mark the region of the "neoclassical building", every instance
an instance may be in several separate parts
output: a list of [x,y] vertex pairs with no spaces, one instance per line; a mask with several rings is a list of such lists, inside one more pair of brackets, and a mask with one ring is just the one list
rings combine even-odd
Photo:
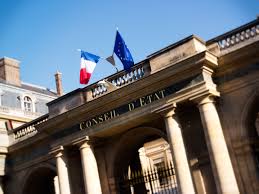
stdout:
[[[48,113],[42,117],[8,132],[9,142],[1,180],[1,187],[5,194],[110,194],[178,193],[185,194],[254,194],[259,193],[259,82],[259,18],[253,21],[207,41],[192,35],[150,55],[144,60],[135,65],[129,73],[121,71],[106,78],[111,84],[100,85],[98,82],[66,94],[48,103]],[[165,166],[151,154],[157,165],[155,169],[143,169],[139,150],[153,142],[157,142],[161,139],[169,143],[172,158]],[[155,190],[157,181],[163,189]],[[175,179],[172,185],[168,187],[169,181]]]
[[[6,179],[2,177],[4,177],[6,173],[6,157],[8,154],[8,148],[10,144],[9,138],[9,134],[13,132],[14,128],[16,128],[22,125],[40,117],[48,112],[48,108],[46,103],[55,99],[58,97],[57,92],[43,87],[27,83],[21,81],[20,76],[20,62],[14,59],[6,57],[0,58],[0,172],[1,180]],[[3,193],[3,188],[1,188],[0,193]]]
[[6,57],[0,58],[0,121],[1,129],[6,130],[11,130],[21,125],[48,113],[48,108],[46,103],[55,99],[58,97],[57,92],[47,88],[23,82],[20,78],[20,62],[14,59]]

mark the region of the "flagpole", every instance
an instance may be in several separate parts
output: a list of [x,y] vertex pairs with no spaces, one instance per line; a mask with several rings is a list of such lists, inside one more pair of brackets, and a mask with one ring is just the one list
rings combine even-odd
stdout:
[[[117,35],[117,33],[119,29],[120,28],[116,27],[116,31],[114,43],[113,51],[112,55],[114,55],[114,49]],[[113,66],[116,68],[117,74],[119,72],[118,68],[115,66],[117,65]],[[114,58],[114,57],[113,56],[113,58]]]
[[[118,29],[118,27],[116,27],[116,32],[114,40],[114,43],[112,55],[112,56],[114,60],[114,49],[117,35]],[[115,67],[117,74],[119,72],[118,67],[117,69],[115,62],[113,66]]]
[[[117,33],[119,29],[120,28],[116,27],[116,32],[114,42],[114,46],[115,46],[116,39],[117,35]],[[113,55],[114,53],[114,47],[113,48]]]
[[59,65],[57,65],[57,72],[59,72]]
[[119,71],[117,67],[115,66],[114,66],[116,69],[117,74]]

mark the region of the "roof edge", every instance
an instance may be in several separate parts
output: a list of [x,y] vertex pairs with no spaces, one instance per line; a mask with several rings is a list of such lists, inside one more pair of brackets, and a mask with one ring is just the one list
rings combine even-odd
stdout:
[[202,43],[205,44],[206,42],[199,37],[195,35],[192,34],[192,35],[185,37],[187,38],[181,39],[181,40],[174,43],[162,49],[151,54],[147,56],[147,59],[150,59],[169,50],[177,47],[178,46],[183,44],[192,39],[196,39]]
[[250,22],[240,26],[236,28],[226,32],[209,40],[207,42],[206,40],[206,45],[208,45],[214,42],[218,42],[220,40],[225,38],[242,30],[243,29],[250,28],[248,27],[253,26],[257,24],[258,23],[259,25],[259,17],[256,18],[256,19]]

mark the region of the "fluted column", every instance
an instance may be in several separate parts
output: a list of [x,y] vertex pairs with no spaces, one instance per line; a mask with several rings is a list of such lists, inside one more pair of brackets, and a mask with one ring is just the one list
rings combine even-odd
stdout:
[[172,106],[170,110],[164,111],[164,117],[168,139],[170,144],[173,155],[174,162],[174,166],[176,171],[176,175],[178,186],[179,192],[182,194],[194,194],[195,192],[190,170],[189,168],[188,161],[184,144],[181,128],[181,126],[175,113],[175,110],[176,106]]
[[210,158],[215,179],[218,193],[221,194],[240,194],[237,184],[233,169],[228,151],[226,143],[224,137],[223,132],[219,118],[216,108],[214,104],[213,97],[208,96],[199,100],[199,109],[203,127]]
[[102,194],[100,180],[98,171],[97,164],[94,154],[93,149],[88,140],[84,140],[84,141],[80,143],[80,147],[81,159],[82,164],[83,174],[85,189],[86,194]]
[[71,193],[70,189],[70,185],[68,173],[68,169],[66,155],[65,155],[63,146],[60,146],[60,147],[52,151],[53,155],[54,153],[56,158],[57,174],[58,174],[59,190],[60,194],[69,194]]

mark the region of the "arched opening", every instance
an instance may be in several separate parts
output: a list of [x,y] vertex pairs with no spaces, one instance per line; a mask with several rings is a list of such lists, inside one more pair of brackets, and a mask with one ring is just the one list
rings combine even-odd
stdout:
[[243,123],[243,127],[245,130],[245,134],[246,134],[252,148],[254,159],[254,160],[256,167],[257,177],[259,177],[259,96],[257,93],[256,96],[253,97],[252,101],[248,104],[248,108],[244,109],[246,110],[243,114],[244,121]]
[[257,98],[252,99],[254,100],[247,106],[249,106],[248,111],[246,111],[243,113],[245,118],[244,120],[244,124],[246,131],[246,133],[248,137],[253,139],[259,137],[259,130],[257,133],[256,125],[256,121],[258,116],[259,110],[259,96],[255,97]]
[[53,170],[47,167],[41,167],[39,168],[38,168],[31,173],[27,179],[22,193],[25,194],[56,194],[55,192],[54,179],[56,176],[56,172]]
[[167,142],[165,133],[161,130],[153,128],[145,127],[136,128],[129,131],[121,137],[118,143],[114,163],[114,176],[116,180],[116,186],[119,193],[128,194],[139,193],[137,194],[158,193],[173,193],[177,194],[177,188],[176,179],[174,171],[171,153],[169,146]]

